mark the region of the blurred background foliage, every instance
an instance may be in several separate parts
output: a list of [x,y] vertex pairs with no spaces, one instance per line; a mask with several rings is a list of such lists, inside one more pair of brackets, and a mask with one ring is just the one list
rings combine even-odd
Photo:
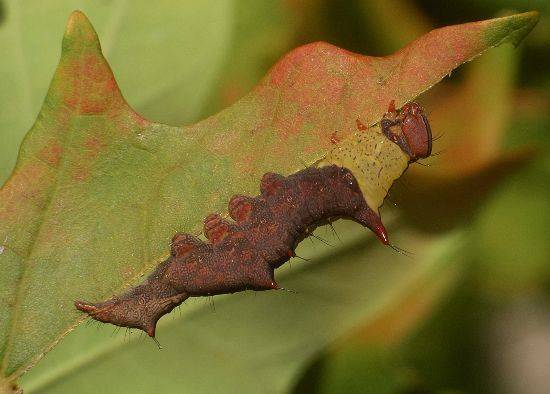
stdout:
[[190,124],[230,105],[251,89],[280,56],[299,45],[320,39],[363,54],[385,56],[433,28],[535,9],[541,12],[541,22],[519,47],[505,46],[493,50],[459,69],[417,100],[426,108],[436,138],[433,158],[413,167],[393,189],[381,215],[390,219],[393,242],[415,254],[411,259],[380,247],[358,225],[337,223],[338,238],[322,227],[317,233],[334,246],[305,241],[297,253],[313,259],[310,263],[296,262],[278,271],[279,283],[299,293],[251,293],[216,298],[216,304],[199,300],[185,307],[181,317],[165,318],[158,334],[165,348],[161,353],[148,341],[123,335],[112,337],[112,328],[80,326],[23,378],[23,387],[33,392],[96,392],[99,387],[108,392],[184,391],[339,393],[365,392],[380,393],[483,392],[550,393],[550,245],[547,234],[550,224],[550,73],[550,3],[546,1],[494,0],[457,2],[378,0],[271,0],[226,0],[199,2],[92,1],[43,1],[35,4],[0,0],[0,181],[4,182],[13,167],[20,142],[34,121],[57,63],[65,20],[73,9],[83,9],[97,29],[105,55],[129,104],[148,119],[171,124]]

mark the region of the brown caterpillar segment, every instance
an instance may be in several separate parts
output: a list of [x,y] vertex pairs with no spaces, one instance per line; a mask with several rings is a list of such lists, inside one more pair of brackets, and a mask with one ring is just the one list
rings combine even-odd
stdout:
[[314,228],[332,219],[343,218],[351,219],[373,230],[383,242],[387,243],[387,235],[378,215],[367,204],[352,173],[347,169],[333,165],[320,168],[307,168],[288,177],[269,173],[264,176],[261,186],[261,194],[256,197],[236,196],[229,201],[229,210],[236,223],[229,223],[214,213],[205,219],[204,231],[210,242],[204,242],[189,234],[178,233],[173,238],[170,257],[156,268],[143,283],[122,294],[101,303],[75,302],[76,307],[97,320],[121,326],[143,329],[149,336],[154,336],[156,323],[161,316],[169,312],[190,296],[206,296],[248,290],[269,290],[278,288],[274,278],[274,270],[290,259],[297,244]]
[[183,233],[176,233],[172,239],[171,250],[171,256],[179,258],[183,257],[196,247],[202,244],[202,241],[195,237],[189,234]]
[[260,185],[260,191],[262,195],[267,196],[274,194],[282,186],[284,179],[284,177],[278,174],[272,173],[266,173],[262,178]]
[[[140,329],[146,332],[149,336],[154,337],[155,333],[156,323],[161,316],[169,312],[175,307],[183,302],[189,296],[185,293],[179,293],[169,286],[164,283],[161,279],[151,275],[144,283],[131,289],[122,295],[114,297],[104,302],[94,303],[89,303],[81,301],[75,301],[76,308],[87,313],[94,319],[103,322],[108,322],[120,326]],[[160,266],[153,272],[158,275]]]
[[230,230],[231,223],[230,223],[217,214],[210,214],[205,218],[204,225],[204,232],[207,239],[209,239],[212,244],[217,244],[221,242],[229,232]]
[[244,196],[236,195],[238,196],[233,196],[229,202],[228,206],[228,210],[230,217],[238,223],[246,222],[251,214],[252,210],[252,205],[249,201],[248,197]]

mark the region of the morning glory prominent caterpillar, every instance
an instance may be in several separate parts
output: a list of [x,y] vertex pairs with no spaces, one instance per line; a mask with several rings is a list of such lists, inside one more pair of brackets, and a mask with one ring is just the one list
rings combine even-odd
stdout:
[[398,112],[392,103],[378,126],[363,130],[348,140],[338,144],[316,167],[307,168],[287,177],[273,173],[265,173],[260,184],[260,195],[253,197],[239,195],[231,197],[228,207],[229,214],[233,221],[226,220],[217,214],[209,214],[204,221],[204,233],[209,242],[203,241],[190,234],[178,233],[173,236],[170,257],[159,265],[143,283],[105,301],[96,303],[76,301],[75,306],[96,320],[120,326],[141,329],[154,338],[157,321],[189,297],[207,296],[250,290],[268,290],[280,288],[274,278],[274,270],[293,257],[296,246],[318,226],[340,218],[353,220],[372,230],[384,244],[390,244],[378,211],[391,185],[406,169],[411,162],[431,155],[431,129],[421,107],[415,103],[409,103]]

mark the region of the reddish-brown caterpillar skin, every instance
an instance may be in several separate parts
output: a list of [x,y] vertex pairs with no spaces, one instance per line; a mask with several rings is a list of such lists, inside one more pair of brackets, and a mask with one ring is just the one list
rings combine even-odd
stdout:
[[[209,242],[204,242],[189,234],[178,233],[173,237],[170,257],[159,265],[144,282],[122,294],[103,302],[95,303],[76,301],[75,306],[98,321],[144,330],[149,336],[154,337],[157,321],[189,297],[206,296],[250,290],[269,290],[279,288],[274,279],[274,270],[294,256],[294,250],[298,243],[318,226],[340,218],[351,219],[371,229],[385,244],[389,244],[387,233],[377,212],[369,207],[353,174],[348,169],[334,165],[319,168],[308,168],[287,177],[272,173],[266,173],[261,180],[260,195],[255,197],[235,196],[230,199],[228,209],[233,222],[227,221],[217,214],[209,214],[204,221],[204,233]],[[383,134],[401,147],[411,162],[431,154],[431,130],[420,106],[415,103],[407,104],[398,113],[392,103],[381,124]]]
[[414,102],[408,103],[402,107],[400,111],[396,111],[394,100],[389,104],[389,108],[381,122],[381,127],[386,136],[401,147],[410,158],[411,162],[421,158],[425,158],[431,156],[432,146],[432,137],[431,128],[422,108],[420,105]]
[[143,283],[120,295],[99,303],[75,302],[76,307],[97,320],[121,326],[143,329],[149,336],[155,336],[156,321],[190,296],[206,296],[248,290],[269,290],[279,288],[274,279],[274,270],[290,259],[297,244],[317,226],[342,217],[351,219],[373,230],[386,243],[387,235],[378,215],[366,203],[355,178],[349,170],[334,165],[320,168],[309,168],[287,177],[272,173],[265,174],[261,182],[261,193],[258,197],[235,196],[229,201],[229,214],[236,222],[228,222],[215,213],[205,218],[204,233],[210,242],[204,242],[189,234],[177,233],[173,238],[170,258],[159,265]]

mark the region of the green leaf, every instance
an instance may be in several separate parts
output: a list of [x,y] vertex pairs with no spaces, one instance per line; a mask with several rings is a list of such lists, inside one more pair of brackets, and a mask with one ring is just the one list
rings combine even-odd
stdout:
[[[325,43],[310,44],[292,51],[279,61],[253,91],[231,107],[208,119],[188,127],[172,127],[145,120],[127,105],[102,54],[95,31],[81,11],[71,14],[64,38],[61,59],[39,116],[23,143],[15,170],[0,192],[0,237],[2,241],[0,299],[6,307],[0,313],[1,387],[7,387],[83,318],[74,311],[72,303],[75,298],[98,299],[107,297],[127,286],[166,255],[168,242],[175,231],[198,232],[201,220],[209,211],[222,212],[230,195],[235,193],[256,194],[260,177],[267,171],[289,174],[322,157],[331,145],[330,136],[337,129],[342,136],[352,135],[357,117],[371,125],[378,121],[392,98],[400,105],[412,99],[441,79],[457,66],[512,35],[517,39],[517,25],[509,21],[520,21],[525,35],[537,21],[538,13],[529,13],[435,30],[387,58],[374,58],[357,55]],[[509,31],[494,26],[513,26]],[[487,41],[488,30],[492,41]]]

